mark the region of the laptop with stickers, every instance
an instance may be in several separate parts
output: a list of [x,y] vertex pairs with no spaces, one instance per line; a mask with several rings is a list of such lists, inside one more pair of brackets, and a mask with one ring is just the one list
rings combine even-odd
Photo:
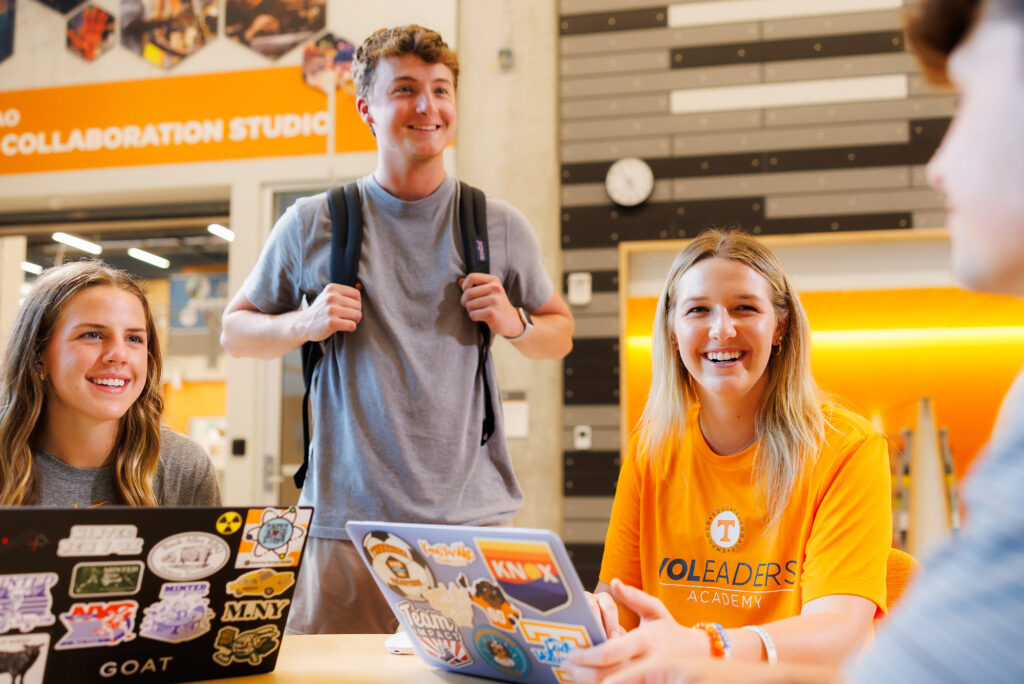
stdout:
[[83,681],[182,682],[271,672],[275,666],[312,513],[309,507],[140,508],[107,506],[90,509],[17,507],[0,510],[0,680],[28,684]]
[[426,663],[452,671],[507,681],[549,683],[574,681],[560,664],[570,650],[603,642],[603,634],[586,601],[584,590],[560,538],[551,531],[521,528],[454,526],[352,521],[345,525],[353,541],[417,651]]

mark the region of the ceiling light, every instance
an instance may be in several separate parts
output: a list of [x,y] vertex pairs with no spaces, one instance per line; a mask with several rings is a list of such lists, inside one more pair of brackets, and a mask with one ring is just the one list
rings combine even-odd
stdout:
[[235,237],[235,233],[231,230],[219,224],[210,224],[207,228],[208,232],[229,242],[233,241]]
[[20,264],[21,269],[26,272],[35,275],[39,275],[43,271],[43,267],[37,264],[25,261],[22,261]]
[[62,232],[56,232],[51,235],[53,240],[72,247],[89,253],[94,255],[98,255],[103,251],[101,246],[78,237]]
[[135,248],[129,248],[127,251],[128,255],[134,258],[162,269],[167,269],[170,264],[169,260],[146,251]]

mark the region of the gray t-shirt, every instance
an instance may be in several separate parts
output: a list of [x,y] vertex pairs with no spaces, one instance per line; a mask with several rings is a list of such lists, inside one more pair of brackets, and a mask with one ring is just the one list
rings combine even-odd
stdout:
[[[523,503],[505,441],[500,398],[491,363],[486,366],[496,414],[496,431],[485,446],[480,445],[484,406],[483,384],[478,375],[478,330],[459,303],[458,279],[466,274],[457,219],[458,182],[449,177],[427,198],[407,203],[387,193],[371,175],[358,180],[365,226],[357,279],[362,283],[362,318],[355,332],[334,335],[325,344],[325,355],[314,373],[311,402],[314,426],[308,475],[299,503],[317,506],[310,535],[345,540],[344,522],[351,519],[379,519],[412,522],[494,524],[509,521]],[[243,294],[264,313],[277,314],[299,309],[303,298],[311,303],[329,281],[330,218],[325,194],[298,200],[277,222],[255,268],[243,285]],[[535,237],[523,214],[504,202],[488,197],[487,218],[491,273],[499,276],[512,303],[533,312],[554,294]]]
[[987,453],[979,462],[965,485],[966,521],[960,537],[927,560],[921,577],[912,585],[891,616],[882,621],[875,643],[859,663],[851,663],[850,680],[863,682],[1024,682],[1024,505],[1024,374],[1020,375],[1008,395]]
[[[199,444],[187,437],[162,427],[160,457],[153,483],[154,493],[160,506],[219,506],[221,502],[220,492],[215,470],[208,456]],[[38,480],[38,499],[35,505],[58,507],[89,507],[103,504],[114,505],[119,504],[112,465],[96,468],[81,468],[70,465],[43,451],[36,451],[33,456],[35,470]]]

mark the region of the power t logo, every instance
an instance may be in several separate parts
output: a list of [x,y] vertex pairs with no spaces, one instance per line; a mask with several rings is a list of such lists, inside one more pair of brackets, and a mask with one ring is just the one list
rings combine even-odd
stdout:
[[745,536],[743,522],[734,509],[726,506],[713,512],[707,521],[705,527],[705,536],[712,547],[716,550],[724,553],[738,550]]

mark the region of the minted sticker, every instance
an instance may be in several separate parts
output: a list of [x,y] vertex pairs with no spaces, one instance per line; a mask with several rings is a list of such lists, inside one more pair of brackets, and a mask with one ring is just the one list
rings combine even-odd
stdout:
[[461,541],[457,541],[450,544],[443,543],[431,544],[428,540],[419,539],[418,544],[425,555],[444,565],[460,567],[467,566],[475,560],[475,553]]
[[0,638],[0,675],[9,674],[11,683],[26,684],[42,684],[45,670],[50,640],[50,635],[44,632],[30,635],[12,635]]
[[550,666],[558,681],[563,682],[573,681],[568,671],[560,669],[562,662],[571,650],[578,648],[587,648],[593,645],[586,629],[577,625],[545,622],[524,618],[519,624],[520,631],[527,642],[539,646],[530,650],[539,662]]
[[247,513],[241,542],[235,564],[235,568],[264,567],[292,567],[297,565],[308,532],[312,511],[295,507],[284,509],[271,508],[261,509],[250,509]]
[[524,651],[512,640],[502,633],[487,627],[480,627],[474,633],[473,639],[477,652],[490,666],[506,675],[514,677],[523,677],[530,672],[530,663]]
[[472,659],[465,645],[458,627],[453,620],[435,611],[415,607],[411,602],[404,601],[397,604],[398,611],[405,619],[406,624],[431,658],[455,667],[462,667],[472,663]]
[[171,643],[178,643],[191,640],[209,631],[215,614],[209,607],[208,593],[211,587],[208,581],[185,583],[164,583],[160,588],[159,601],[145,608],[138,635],[146,638]]
[[143,539],[137,536],[137,526],[128,524],[122,525],[72,525],[68,538],[60,539],[58,543],[57,555],[63,557],[121,555],[138,555],[142,553]]
[[522,616],[520,611],[511,605],[498,586],[485,579],[476,579],[471,588],[465,574],[460,574],[457,579],[459,585],[465,587],[472,602],[478,606],[484,613],[491,625],[506,631],[514,632],[518,621]]
[[277,571],[270,569],[260,569],[251,571],[242,575],[235,580],[228,582],[226,586],[227,592],[238,598],[250,596],[260,596],[267,598],[280,595],[294,584],[294,571]]
[[72,603],[69,611],[60,614],[60,620],[68,631],[53,648],[57,649],[67,649],[88,648],[100,646],[114,646],[134,639],[137,619],[138,603],[133,600],[117,600],[106,602]]
[[231,622],[261,620],[277,620],[282,618],[285,610],[290,603],[290,599],[270,599],[266,600],[253,600],[235,601],[229,600],[225,602],[221,620],[225,622]]
[[135,595],[139,590],[144,570],[144,564],[140,561],[127,561],[125,562],[84,562],[76,564],[73,569],[69,595],[74,598],[86,598],[94,596]]
[[234,662],[258,665],[262,662],[263,658],[277,649],[280,644],[280,630],[274,625],[264,625],[253,629],[242,631],[235,627],[229,626],[222,627],[218,632],[215,643],[216,651],[212,658],[218,665],[227,666]]
[[451,619],[458,625],[464,627],[472,627],[474,614],[473,603],[466,588],[455,583],[447,583],[441,582],[436,586],[427,589],[423,592],[431,607]]
[[362,542],[364,552],[369,560],[374,571],[388,587],[405,598],[419,602],[427,602],[425,591],[435,585],[435,580],[429,568],[421,556],[404,540],[387,531],[374,531],[365,535]]
[[205,532],[184,532],[167,537],[156,544],[148,553],[148,564],[150,569],[161,578],[177,582],[196,580],[206,577],[220,570],[228,561],[231,553],[228,544],[221,538]]
[[544,614],[550,613],[567,605],[570,600],[570,594],[548,544],[543,541],[520,541],[489,539],[475,539],[478,548],[490,572],[507,596]]
[[53,607],[52,587],[58,582],[57,573],[33,573],[0,575],[0,634],[16,629],[22,632],[29,632],[37,628],[54,624],[56,619],[52,611]]

